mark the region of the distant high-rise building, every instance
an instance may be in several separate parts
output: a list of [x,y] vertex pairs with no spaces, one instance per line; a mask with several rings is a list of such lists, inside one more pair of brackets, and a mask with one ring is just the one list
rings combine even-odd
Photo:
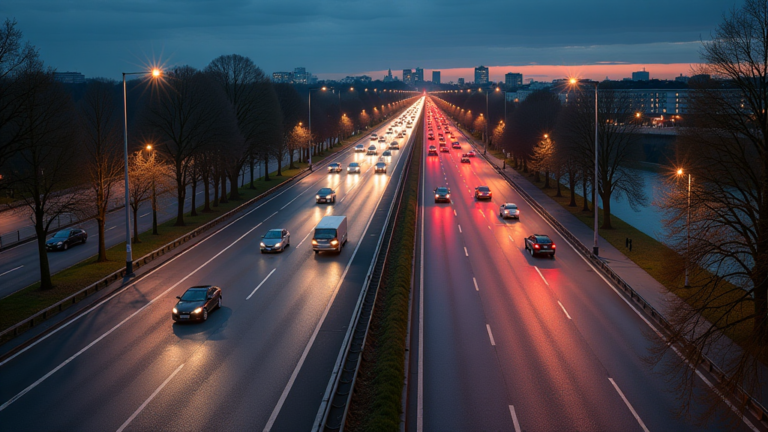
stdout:
[[484,85],[489,83],[489,69],[481,65],[481,66],[475,68],[475,84]]
[[416,68],[415,71],[413,78],[414,83],[420,83],[424,81],[423,70],[422,68]]
[[439,71],[433,71],[432,74],[432,83],[435,84],[440,84],[441,82],[441,72]]
[[391,69],[392,68],[388,69],[388,73],[384,78],[383,80],[386,84],[386,82],[390,82],[394,81],[394,79],[392,75]]
[[290,72],[273,72],[272,76],[273,82],[278,83],[292,83],[293,81],[293,74]]
[[675,77],[675,81],[677,82],[688,83],[690,78],[681,74],[679,75],[681,76]]
[[310,84],[311,73],[306,72],[306,68],[302,67],[298,67],[294,69],[293,76],[293,83],[298,84]]
[[463,86],[465,82],[464,78],[458,78],[458,85]]
[[632,73],[632,81],[649,81],[650,79],[650,74],[644,69],[643,71],[639,71],[635,72]]
[[403,72],[403,82],[407,84],[412,84],[413,82],[414,74],[412,69],[404,69]]
[[70,84],[80,84],[85,83],[85,78],[83,74],[76,72],[54,72],[54,79],[59,82]]
[[505,85],[508,87],[514,88],[522,86],[523,82],[523,74],[519,73],[506,73],[505,76]]

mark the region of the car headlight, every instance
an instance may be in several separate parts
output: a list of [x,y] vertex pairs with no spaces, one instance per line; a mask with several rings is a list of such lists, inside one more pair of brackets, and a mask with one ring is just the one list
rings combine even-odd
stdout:
[[173,314],[178,314],[178,312],[177,308],[174,307],[172,310]]
[[506,214],[509,214],[509,210],[504,210],[505,215]]
[[277,242],[279,243],[276,243],[274,247],[279,247],[281,246],[281,242]]
[[328,195],[327,197],[326,195],[326,199],[331,199],[332,197],[332,195]]
[[450,194],[448,194],[447,193],[446,198],[450,198]]
[[335,246],[336,245],[339,243],[338,240],[335,239],[331,241],[331,244]]
[[312,242],[313,245],[317,245],[318,244],[317,240],[313,239]]
[[260,246],[263,247],[265,247],[265,243],[264,242],[260,242]]
[[202,307],[200,307],[196,308],[192,313],[194,314],[198,314],[201,313],[203,309]]
[[316,195],[316,199],[320,199],[320,196],[318,195]]
[[60,241],[56,244],[59,246],[61,246],[63,243],[64,242]]
[[435,194],[435,198],[439,198],[439,195],[437,194]]

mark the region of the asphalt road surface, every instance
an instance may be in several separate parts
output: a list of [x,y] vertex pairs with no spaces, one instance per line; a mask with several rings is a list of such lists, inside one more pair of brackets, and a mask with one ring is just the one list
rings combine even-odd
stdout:
[[[129,430],[307,430],[311,429],[370,265],[406,154],[413,147],[410,142],[393,153],[386,174],[374,174],[371,168],[378,158],[346,150],[336,157],[344,166],[353,161],[362,163],[362,174],[328,174],[324,168],[259,201],[223,228],[62,328],[0,363],[0,424],[3,430],[67,430],[90,431]],[[223,289],[223,307],[211,313],[206,323],[179,325],[171,323],[171,309],[188,286],[214,284]],[[310,233],[324,215],[347,215],[350,240],[340,254],[312,253]],[[286,228],[291,232],[290,247],[282,254],[260,255],[259,238],[271,228]],[[315,192],[322,187],[336,188],[337,203],[315,205]],[[414,105],[421,108],[423,98]]]
[[[413,306],[407,429],[413,431],[459,431],[472,430],[537,431],[572,430],[613,431],[692,431],[734,429],[732,425],[716,420],[706,426],[696,425],[674,415],[678,406],[673,385],[644,361],[654,336],[645,320],[586,263],[480,156],[471,158],[471,163],[460,163],[460,155],[472,149],[459,132],[462,149],[423,158],[422,188],[423,233],[419,247],[420,272]],[[524,238],[534,233],[550,235],[557,247],[556,258],[532,257],[524,249]],[[499,207],[506,202],[516,203],[521,211],[520,220],[499,218]],[[451,188],[452,203],[434,203],[432,189],[445,185]],[[474,200],[474,188],[483,184],[492,188],[492,201]],[[738,422],[735,429],[750,430],[745,423]],[[701,381],[698,391],[710,391]]]

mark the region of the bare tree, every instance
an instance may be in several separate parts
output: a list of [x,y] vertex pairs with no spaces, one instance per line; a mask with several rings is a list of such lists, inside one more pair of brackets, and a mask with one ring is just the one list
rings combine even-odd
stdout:
[[138,210],[142,202],[151,198],[152,194],[152,167],[154,156],[154,152],[147,152],[140,150],[131,155],[129,162],[129,175],[131,180],[129,184],[129,204],[133,213],[133,236],[132,243],[140,243],[138,227]]
[[76,146],[74,123],[75,117],[71,99],[53,78],[53,72],[37,68],[30,68],[19,76],[15,84],[22,88],[24,96],[18,121],[19,131],[19,149],[9,164],[11,184],[18,190],[25,205],[30,210],[36,234],[40,267],[41,289],[53,288],[46,248],[46,239],[53,221],[62,214],[78,211],[80,194],[63,191],[67,186],[80,183],[77,154],[71,150]]
[[[741,8],[732,10],[714,32],[711,41],[703,43],[702,56],[705,62],[697,72],[710,74],[715,80],[697,83],[690,101],[689,126],[678,140],[678,162],[684,171],[670,182],[670,192],[661,203],[668,212],[667,224],[673,249],[687,252],[682,259],[668,261],[668,270],[679,275],[674,281],[681,284],[683,267],[687,267],[690,289],[686,290],[688,304],[671,304],[669,317],[674,329],[673,338],[690,340],[698,350],[690,350],[685,360],[696,366],[701,362],[700,352],[721,354],[715,358],[730,377],[720,386],[727,390],[738,384],[753,394],[764,394],[765,362],[768,357],[768,141],[768,11],[768,0],[746,0]],[[689,398],[697,392],[692,391],[694,371],[681,364],[678,369],[684,374],[681,388]],[[722,346],[732,347],[729,334],[743,350],[730,349],[723,354]],[[691,181],[690,205],[687,192],[689,177]]]
[[115,183],[123,172],[123,154],[121,135],[121,115],[115,92],[116,86],[114,82],[96,80],[89,83],[85,95],[79,102],[79,120],[80,140],[85,156],[85,167],[88,171],[89,185],[95,198],[93,202],[98,230],[98,262],[107,261],[105,238],[105,224],[110,201]]

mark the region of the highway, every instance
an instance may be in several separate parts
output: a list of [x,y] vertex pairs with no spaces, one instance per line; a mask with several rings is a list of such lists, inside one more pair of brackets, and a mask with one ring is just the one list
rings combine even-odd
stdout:
[[[655,337],[645,319],[622,297],[536,213],[481,156],[470,158],[471,163],[460,163],[460,155],[473,149],[459,132],[462,149],[425,157],[422,169],[418,282],[414,296],[409,366],[407,424],[408,431],[460,431],[465,430],[550,431],[557,430],[648,431],[750,430],[750,425],[739,421],[733,426],[718,418],[704,427],[674,415],[678,404],[674,385],[644,362]],[[533,233],[549,235],[557,246],[556,258],[532,257],[524,250],[524,239]],[[507,201],[518,204],[520,220],[499,218],[499,206]],[[432,189],[447,185],[451,190],[452,203],[434,203]],[[478,202],[473,197],[474,187],[488,185],[493,193],[493,200]],[[428,101],[427,113],[440,111]],[[696,391],[710,391],[702,381]],[[438,143],[425,138],[425,146]],[[695,406],[692,413],[699,414],[703,409]]]
[[[374,174],[371,168],[378,158],[344,150],[335,158],[345,166],[354,161],[362,163],[361,174],[328,174],[324,167],[247,208],[239,217],[87,312],[0,363],[0,422],[3,430],[76,430],[80,431],[165,430],[309,430],[313,425],[374,253],[412,139],[409,128],[408,144],[393,152],[386,174]],[[206,323],[174,325],[170,313],[177,299],[189,286],[211,284],[222,287],[223,307],[211,313]],[[349,241],[340,254],[312,253],[310,233],[324,215],[348,215]],[[284,253],[264,255],[259,252],[260,237],[271,228],[285,228],[291,232],[290,246]],[[336,204],[315,204],[315,193],[322,187],[336,188]],[[378,130],[382,131],[395,120],[389,120]],[[413,104],[419,112],[423,98]],[[368,147],[367,136],[360,141]]]

